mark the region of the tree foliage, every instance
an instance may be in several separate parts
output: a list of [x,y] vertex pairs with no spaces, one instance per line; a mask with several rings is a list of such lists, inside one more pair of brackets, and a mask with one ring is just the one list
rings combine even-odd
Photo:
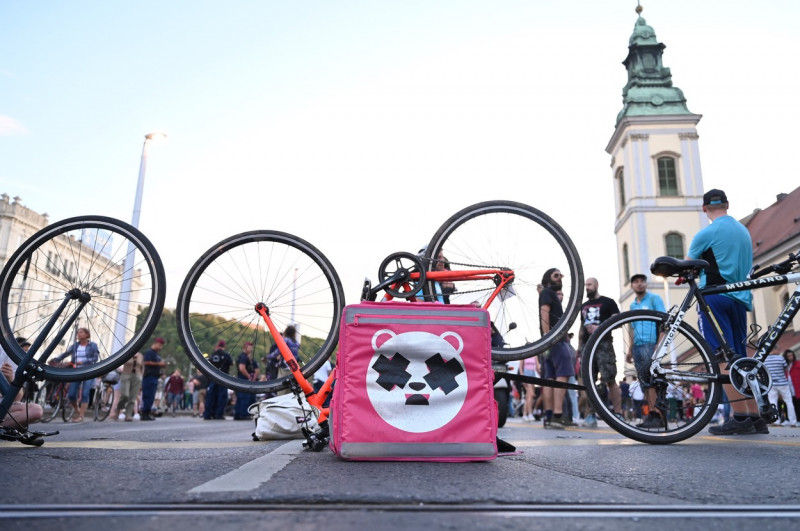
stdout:
[[[254,344],[254,359],[260,361],[266,358],[274,343],[270,334],[262,328],[255,329],[233,320],[227,320],[219,316],[193,315],[191,319],[195,341],[205,355],[211,354],[220,340],[226,341],[225,349],[236,360],[246,341]],[[179,368],[184,374],[191,363],[179,337],[175,310],[164,309],[155,330],[142,348],[143,351],[148,349],[157,336],[162,338],[166,341],[159,355],[168,363],[164,371],[168,374]],[[317,350],[320,339],[301,336],[300,361],[304,364]]]

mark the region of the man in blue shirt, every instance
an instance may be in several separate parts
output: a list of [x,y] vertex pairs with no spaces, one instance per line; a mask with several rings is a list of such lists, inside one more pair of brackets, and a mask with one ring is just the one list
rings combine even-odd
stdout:
[[[728,214],[729,203],[724,190],[712,189],[703,195],[703,210],[712,223],[696,234],[690,246],[687,258],[705,260],[711,265],[700,277],[700,287],[745,281],[753,262],[751,237],[746,227]],[[733,360],[746,357],[747,311],[752,309],[752,294],[748,291],[709,295],[704,297],[719,326],[726,341],[734,351]],[[768,433],[766,422],[761,418],[755,400],[731,401],[734,416],[722,425],[711,427],[708,432],[717,435]],[[711,330],[711,324],[702,313],[699,325],[705,339],[715,352],[719,347],[719,343]],[[731,385],[724,385],[727,396],[736,396],[736,392]]]
[[[631,324],[631,332],[633,336],[633,340],[629,345],[626,355],[626,362],[634,364],[641,387],[649,406],[649,414],[638,426],[644,428],[660,428],[664,426],[659,410],[655,407],[656,393],[649,386],[651,357],[658,339],[658,333],[656,323],[651,321],[636,321]],[[647,277],[643,274],[636,274],[631,277],[630,282],[631,287],[636,296],[630,306],[630,310],[649,310],[665,312],[665,306],[660,296],[647,291]]]

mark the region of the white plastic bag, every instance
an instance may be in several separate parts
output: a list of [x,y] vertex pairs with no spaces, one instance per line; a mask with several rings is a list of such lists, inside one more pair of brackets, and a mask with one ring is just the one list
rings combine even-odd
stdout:
[[317,422],[307,401],[302,396],[302,409],[296,397],[292,394],[286,394],[261,401],[250,406],[248,412],[256,419],[256,430],[253,434],[253,440],[299,439],[303,438],[301,430],[304,426],[313,432],[317,427]]

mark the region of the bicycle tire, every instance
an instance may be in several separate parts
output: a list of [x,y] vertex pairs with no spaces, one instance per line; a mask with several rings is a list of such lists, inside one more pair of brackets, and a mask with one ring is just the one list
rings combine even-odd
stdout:
[[[81,381],[104,374],[118,367],[137,352],[154,330],[161,315],[166,293],[164,267],[153,245],[140,231],[128,224],[115,219],[102,216],[85,216],[66,219],[49,225],[24,242],[11,256],[0,274],[0,342],[7,353],[18,364],[25,354],[14,337],[24,335],[37,349],[33,362],[38,377],[53,381]],[[64,352],[73,339],[78,326],[87,328],[99,350],[98,363],[77,367],[55,367],[45,363],[55,355]],[[70,301],[52,329],[45,333],[45,326],[66,298]],[[82,308],[69,294],[79,292],[89,300]],[[70,330],[59,338],[58,332],[64,327]],[[77,319],[70,324],[69,318],[77,314]]]
[[[479,268],[511,268],[516,275],[512,285],[514,295],[503,300],[498,296],[488,309],[492,320],[503,335],[507,345],[492,348],[492,359],[499,361],[510,361],[524,359],[544,351],[563,338],[579,314],[584,285],[582,263],[574,244],[566,232],[552,218],[535,208],[522,203],[496,200],[479,203],[463,209],[448,219],[437,231],[428,245],[423,260],[426,270],[433,271],[440,252],[456,269]],[[552,267],[558,267],[564,275],[563,293],[565,302],[563,316],[545,336],[534,339],[540,332],[537,286],[546,270]],[[450,295],[450,304],[483,304],[495,288],[493,280],[463,282],[460,287],[466,288]],[[424,300],[434,300],[436,291],[433,281],[423,284]],[[511,323],[515,323],[516,328],[510,329]]]
[[329,358],[337,345],[341,314],[344,306],[344,295],[338,275],[329,261],[318,249],[302,239],[288,233],[266,230],[258,230],[238,234],[226,239],[209,249],[191,268],[179,292],[176,314],[180,339],[192,363],[213,381],[229,389],[249,393],[268,393],[288,388],[291,376],[265,381],[248,381],[224,372],[211,364],[204,354],[210,354],[219,340],[226,340],[226,350],[232,353],[235,371],[236,359],[246,341],[254,345],[253,358],[258,361],[269,352],[273,342],[261,316],[255,310],[256,303],[264,302],[271,318],[281,334],[290,323],[297,327],[301,337],[300,360],[303,375],[308,379]]
[[[43,382],[36,394],[35,402],[41,406],[43,410],[43,413],[41,421],[43,423],[47,423],[53,420],[59,413],[59,400],[55,399],[57,389],[53,388],[49,394],[45,381]],[[53,384],[55,387],[61,384]]]
[[71,404],[65,393],[60,400],[60,407],[62,419],[65,422],[70,422],[74,415],[77,408]]
[[[719,368],[711,349],[702,336],[685,322],[681,323],[672,342],[674,356],[664,356],[659,362],[666,369],[677,370],[698,375],[707,375],[708,379],[701,386],[705,398],[693,406],[697,412],[682,425],[677,418],[669,420],[666,427],[648,429],[640,426],[637,418],[621,418],[615,415],[608,403],[601,396],[600,384],[596,379],[595,369],[598,358],[602,356],[603,341],[613,341],[615,354],[626,353],[633,344],[631,329],[639,330],[651,337],[661,339],[669,316],[665,313],[648,310],[634,310],[615,315],[603,322],[590,337],[583,350],[581,362],[581,371],[588,398],[597,413],[612,429],[629,438],[649,444],[669,444],[684,440],[696,434],[706,426],[716,412],[721,399],[722,385],[718,378]],[[674,376],[669,381],[673,394],[680,396],[678,386],[682,387],[691,382],[689,376]],[[623,377],[627,379],[637,374],[634,364],[627,364]]]
[[94,417],[96,421],[100,422],[104,421],[108,417],[113,405],[115,392],[113,387],[101,384],[100,395],[99,397],[95,396],[95,400],[96,404],[94,410]]

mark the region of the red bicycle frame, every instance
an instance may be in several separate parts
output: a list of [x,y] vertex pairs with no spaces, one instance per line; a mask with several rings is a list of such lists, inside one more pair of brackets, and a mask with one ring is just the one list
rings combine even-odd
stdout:
[[[282,336],[269,316],[269,309],[262,303],[258,303],[255,308],[264,321],[292,375],[302,391],[315,414],[319,423],[323,422],[329,417],[329,408],[322,406],[329,395],[336,377],[336,368],[332,371],[324,384],[317,393],[311,384],[302,373],[298,363]],[[478,280],[493,280],[497,286],[482,307],[487,310],[500,292],[510,286],[515,277],[514,272],[508,269],[484,269],[471,271],[448,270],[425,272],[426,281],[450,282]],[[402,290],[411,291],[411,282],[421,280],[420,272],[410,274],[409,281],[404,281],[391,286],[396,291]],[[416,295],[409,299],[415,303],[420,297]],[[393,298],[390,294],[385,293],[385,301]]]
[[259,303],[255,309],[261,316],[268,328],[283,358],[290,370],[294,379],[300,387],[304,394],[309,404],[317,417],[318,423],[325,421],[329,415],[329,408],[322,406],[330,393],[335,377],[335,368],[331,373],[322,388],[320,388],[319,392],[315,392],[312,386],[301,372],[300,367],[284,339],[270,318],[268,308],[263,303]]
[[[431,271],[425,273],[425,281],[449,282],[479,280],[494,280],[497,286],[482,307],[487,310],[500,292],[511,284],[515,277],[513,270],[507,269],[483,269],[470,271],[462,270],[449,270]],[[402,289],[406,291],[411,291],[411,284],[408,282],[403,282],[391,286],[396,291]],[[421,274],[418,272],[412,272],[409,276],[411,281],[419,281]],[[410,299],[415,302],[422,297],[418,294]],[[390,300],[393,298],[390,294],[386,293],[385,300]]]

